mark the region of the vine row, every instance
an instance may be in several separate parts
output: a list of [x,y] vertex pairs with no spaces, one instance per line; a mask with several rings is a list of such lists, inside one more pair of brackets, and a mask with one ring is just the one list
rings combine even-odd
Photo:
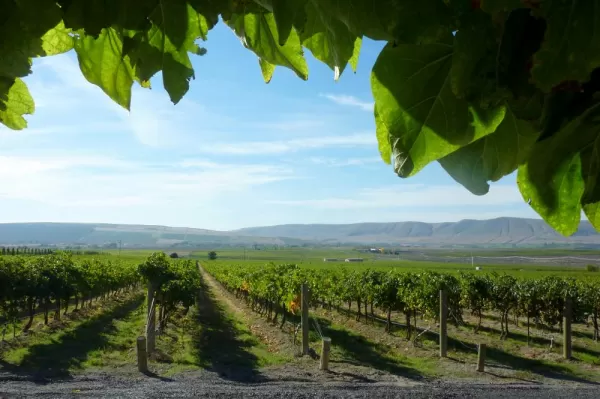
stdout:
[[439,314],[439,291],[444,290],[447,294],[450,320],[456,324],[464,324],[463,315],[468,314],[474,317],[473,329],[478,332],[485,312],[494,312],[500,316],[501,326],[501,339],[509,336],[509,316],[526,318],[528,329],[531,322],[546,329],[560,329],[566,299],[571,298],[573,310],[573,323],[592,323],[595,341],[599,338],[598,318],[600,311],[600,281],[595,279],[584,281],[566,277],[546,276],[539,278],[517,278],[508,274],[486,273],[461,273],[457,275],[432,271],[407,272],[394,270],[389,271],[359,270],[342,267],[338,269],[308,269],[293,265],[227,265],[219,263],[208,263],[202,266],[226,288],[249,301],[252,306],[264,311],[270,319],[276,320],[281,313],[283,325],[287,313],[296,314],[300,308],[299,295],[302,283],[307,282],[311,291],[309,306],[322,306],[341,311],[355,304],[358,310],[356,316],[357,320],[375,317],[379,311],[386,316],[385,330],[389,332],[393,324],[392,315],[403,314],[409,340],[418,316],[426,320],[437,321]]

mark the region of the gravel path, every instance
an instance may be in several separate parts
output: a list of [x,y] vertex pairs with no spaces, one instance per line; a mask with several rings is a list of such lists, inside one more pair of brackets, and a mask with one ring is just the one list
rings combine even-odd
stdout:
[[104,374],[89,374],[66,381],[44,383],[39,381],[5,380],[0,376],[0,398],[37,397],[43,398],[76,397],[145,398],[184,398],[193,397],[216,398],[232,397],[239,398],[377,398],[555,398],[575,397],[580,398],[598,398],[597,387],[587,386],[572,386],[510,385],[433,383],[417,384],[410,386],[385,383],[333,383],[329,384],[293,381],[271,381],[259,383],[238,383],[222,379],[213,373],[205,372],[195,372],[181,375],[173,379],[145,377],[141,378],[121,378]]

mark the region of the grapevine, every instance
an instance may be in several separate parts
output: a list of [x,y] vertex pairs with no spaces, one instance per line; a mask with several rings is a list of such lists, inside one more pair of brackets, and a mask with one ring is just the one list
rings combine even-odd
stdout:
[[13,333],[22,316],[28,317],[28,321],[22,330],[27,331],[31,328],[35,314],[39,310],[43,312],[45,325],[49,323],[49,311],[52,306],[55,310],[54,318],[58,320],[69,310],[69,305],[73,303],[74,308],[89,306],[95,298],[105,298],[125,289],[133,288],[139,281],[139,276],[136,271],[135,265],[128,262],[94,259],[77,262],[70,253],[59,252],[51,255],[31,257],[5,256],[0,257],[0,320],[13,325]]
[[311,306],[336,307],[339,311],[342,304],[357,305],[357,320],[364,315],[365,320],[380,316],[372,311],[373,307],[384,315],[386,333],[392,330],[392,313],[397,312],[404,313],[407,339],[411,339],[419,314],[425,320],[437,323],[439,315],[439,291],[444,290],[447,294],[450,320],[459,325],[464,325],[463,315],[467,310],[477,317],[475,332],[481,327],[481,320],[484,312],[493,311],[499,315],[501,325],[500,338],[509,337],[509,316],[526,317],[528,330],[530,321],[549,330],[560,329],[565,301],[569,297],[573,302],[573,321],[582,323],[591,318],[594,326],[594,337],[598,339],[598,319],[600,312],[600,280],[580,280],[551,276],[519,279],[506,274],[479,274],[463,272],[458,275],[430,271],[420,272],[388,271],[333,269],[308,269],[293,265],[226,265],[218,263],[207,263],[203,267],[225,287],[247,301],[251,307],[274,321],[281,315],[283,325],[287,314],[296,315],[301,306],[299,295],[301,283],[308,282],[311,292]]
[[195,75],[192,57],[211,55],[197,42],[207,40],[211,29],[221,20],[259,60],[255,67],[269,83],[277,66],[287,68],[302,79],[309,79],[305,49],[331,69],[336,80],[349,68],[356,71],[363,38],[385,42],[371,73],[375,128],[381,156],[402,179],[413,176],[431,162],[438,162],[452,178],[476,195],[488,194],[490,183],[516,171],[518,185],[524,200],[558,232],[569,236],[578,230],[582,211],[596,229],[600,229],[600,130],[598,126],[600,78],[600,38],[595,29],[600,23],[600,0],[420,0],[243,0],[106,0],[101,2],[84,0],[0,0],[0,122],[13,130],[26,128],[25,115],[34,113],[34,101],[23,78],[32,73],[32,59],[75,50],[82,75],[120,105],[129,110],[133,84],[150,89],[152,77],[161,72],[163,85],[174,105],[185,96]]

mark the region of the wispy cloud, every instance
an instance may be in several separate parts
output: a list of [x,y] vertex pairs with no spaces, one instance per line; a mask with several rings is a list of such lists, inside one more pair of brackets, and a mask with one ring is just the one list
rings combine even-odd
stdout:
[[321,96],[330,100],[340,105],[356,107],[361,109],[365,111],[373,111],[374,107],[374,102],[369,102],[363,101],[353,96],[349,95],[324,94],[323,94]]
[[492,186],[488,195],[482,196],[475,196],[462,187],[455,185],[400,185],[393,187],[384,187],[360,190],[353,195],[347,195],[317,199],[285,200],[278,200],[270,201],[274,204],[325,209],[359,209],[417,207],[423,207],[442,208],[468,206],[483,206],[504,205],[524,202],[516,186],[498,185]]
[[[120,206],[124,207],[150,203],[160,206],[170,206],[191,201],[195,203],[237,192],[242,192],[256,186],[295,178],[294,171],[289,168],[272,165],[249,164],[241,165],[188,160],[179,164],[156,164],[134,163],[106,157],[47,157],[38,159],[13,156],[15,157],[0,157],[0,198],[33,201],[52,205],[89,207],[100,206]],[[84,185],[81,174],[85,168],[103,169],[96,173],[86,174]]]
[[373,157],[351,158],[338,158],[316,157],[309,157],[308,160],[309,162],[317,165],[321,165],[334,167],[355,166],[361,166],[378,163],[383,163],[380,157]]
[[204,145],[198,150],[205,153],[225,155],[258,155],[281,154],[304,150],[327,148],[328,147],[356,147],[372,145],[376,143],[375,135],[371,133],[333,136],[310,137],[280,141],[263,141],[220,143],[213,143],[209,145]]

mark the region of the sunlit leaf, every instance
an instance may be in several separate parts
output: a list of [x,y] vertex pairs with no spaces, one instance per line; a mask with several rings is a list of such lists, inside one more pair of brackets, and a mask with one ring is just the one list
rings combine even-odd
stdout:
[[23,129],[27,126],[27,122],[23,116],[27,114],[33,114],[35,109],[34,102],[25,83],[20,79],[11,80],[4,78],[0,78],[0,93],[6,93],[6,95],[0,95],[0,122],[11,129],[18,130]]

